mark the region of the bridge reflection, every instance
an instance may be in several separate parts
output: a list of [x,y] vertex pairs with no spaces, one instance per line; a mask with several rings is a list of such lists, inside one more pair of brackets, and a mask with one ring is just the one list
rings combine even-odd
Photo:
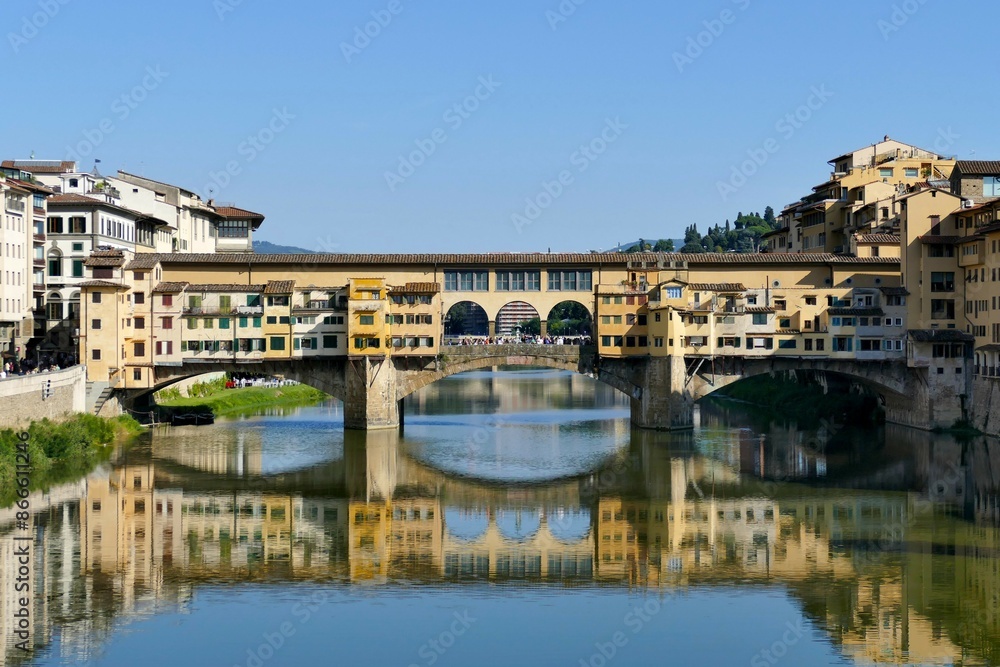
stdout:
[[[583,476],[517,487],[449,476],[411,457],[395,431],[348,434],[335,458],[295,470],[266,474],[260,429],[218,430],[209,446],[183,447],[162,436],[81,482],[33,501],[39,553],[30,568],[42,595],[34,619],[34,636],[45,645],[59,626],[62,650],[90,656],[118,621],[188,604],[201,583],[322,581],[495,583],[509,585],[616,585],[664,589],[757,584],[785,586],[849,657],[862,661],[931,662],[1000,657],[1000,619],[996,615],[998,531],[945,517],[915,493],[824,490],[759,480],[759,441],[745,432],[731,435],[720,461],[699,456],[678,437],[638,432],[627,448]],[[0,574],[4,599],[13,599],[11,518],[4,514]],[[925,480],[955,480],[935,468],[935,445],[929,438],[914,445]],[[778,460],[802,462],[794,435]]]

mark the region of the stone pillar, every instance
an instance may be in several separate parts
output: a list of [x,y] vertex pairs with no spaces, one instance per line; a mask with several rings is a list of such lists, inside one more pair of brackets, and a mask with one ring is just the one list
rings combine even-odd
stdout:
[[541,319],[540,320],[540,335],[542,336],[546,336],[547,334],[547,320]]
[[631,420],[634,425],[640,428],[662,430],[680,430],[693,428],[693,412],[694,400],[689,388],[685,385],[686,377],[685,365],[683,357],[649,357],[646,362],[641,384],[642,388],[641,396],[631,398]]
[[488,337],[496,337],[496,323],[493,319],[488,322]]
[[395,368],[391,360],[383,356],[349,357],[345,371],[346,394],[344,400],[345,429],[369,430],[384,428],[397,428],[399,424],[399,402],[397,398],[397,381]]

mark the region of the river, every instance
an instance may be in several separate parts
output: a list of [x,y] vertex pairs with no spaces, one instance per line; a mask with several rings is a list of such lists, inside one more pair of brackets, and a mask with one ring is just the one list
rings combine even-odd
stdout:
[[825,422],[801,426],[755,413],[749,405],[728,401],[702,402],[693,431],[673,435],[631,430],[627,398],[586,377],[549,370],[466,373],[432,384],[406,400],[404,430],[345,434],[341,404],[267,410],[201,427],[168,427],[148,433],[85,478],[32,496],[33,553],[28,576],[34,588],[30,625],[32,654],[17,649],[14,508],[0,510],[0,579],[4,664],[205,665],[260,667],[275,665],[564,665],[568,667],[618,665],[975,665],[1000,663],[1000,547],[996,492],[1000,482],[1000,446],[988,437],[966,440],[894,427],[855,429]]

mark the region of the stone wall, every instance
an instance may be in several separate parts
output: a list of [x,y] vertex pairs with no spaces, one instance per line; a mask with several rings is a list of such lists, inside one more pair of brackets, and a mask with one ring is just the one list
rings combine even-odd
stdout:
[[[84,366],[77,366],[66,370],[8,378],[0,381],[0,428],[24,428],[32,422],[46,418],[56,421],[61,421],[76,413],[86,412],[86,371]],[[43,385],[47,391],[47,395],[43,398]]]
[[[189,397],[188,391],[192,385],[199,384],[208,383],[221,378],[225,377],[226,373],[221,371],[196,376],[182,380],[165,389],[170,390],[177,389],[182,397]],[[157,396],[160,392],[156,392],[153,396]]]
[[1000,435],[1000,378],[975,377],[972,382],[973,387],[972,394],[971,419],[974,427],[985,433],[992,435]]

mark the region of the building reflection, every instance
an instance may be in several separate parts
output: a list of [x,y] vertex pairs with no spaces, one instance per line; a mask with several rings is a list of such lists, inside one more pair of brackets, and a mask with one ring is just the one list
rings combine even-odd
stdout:
[[[263,476],[261,430],[217,431],[210,448],[134,448],[118,463],[32,501],[37,545],[30,573],[37,591],[33,633],[36,643],[47,646],[58,628],[60,652],[85,659],[95,654],[114,628],[162,609],[184,608],[200,583],[315,580],[342,582],[488,582],[530,585],[615,585],[666,589],[757,584],[785,586],[850,659],[860,663],[941,663],[1000,658],[1000,621],[995,600],[1000,588],[997,560],[1000,537],[995,527],[954,519],[934,510],[936,502],[973,499],[974,512],[985,517],[988,493],[963,489],[974,473],[941,466],[955,454],[937,438],[923,443],[908,432],[919,472],[934,493],[844,491],[760,482],[758,462],[745,452],[759,447],[759,440],[736,433],[722,459],[695,455],[682,439],[666,447],[657,435],[636,434],[628,451],[603,468],[581,478],[521,488],[449,477],[408,456],[395,431],[348,435],[341,458],[303,471]],[[6,510],[0,514],[0,588],[4,607],[0,622],[7,659],[14,656],[9,628],[13,601],[13,516]],[[820,454],[776,458],[784,475],[803,460],[814,474]],[[779,434],[792,452],[801,444],[795,434]]]

